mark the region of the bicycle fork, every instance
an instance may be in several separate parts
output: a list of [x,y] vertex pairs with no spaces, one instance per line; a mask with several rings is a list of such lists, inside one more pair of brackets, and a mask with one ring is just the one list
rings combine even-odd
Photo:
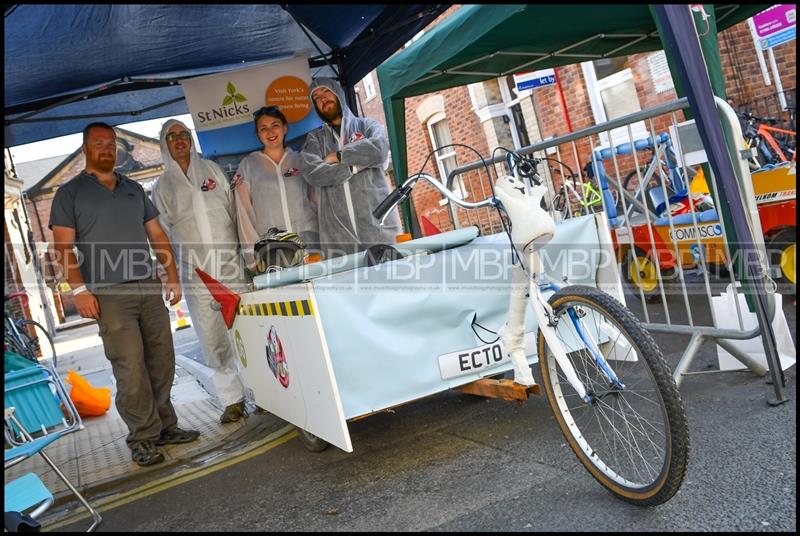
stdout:
[[[587,403],[591,403],[592,399],[583,383],[579,378],[556,333],[555,327],[557,320],[551,306],[543,296],[539,284],[539,274],[542,274],[538,254],[534,251],[528,254],[528,266],[531,273],[536,275],[529,279],[526,273],[519,267],[513,269],[511,301],[508,324],[501,334],[514,365],[515,381],[522,367],[529,368],[522,352],[517,352],[516,360],[512,350],[516,347],[508,342],[521,337],[524,327],[524,314],[529,296],[539,328],[560,369],[577,394]],[[595,361],[614,387],[624,390],[624,387],[606,361],[592,337],[585,329],[577,313],[571,308],[568,312],[569,321],[573,323],[577,334]],[[514,320],[515,313],[518,317],[521,311],[521,319]]]

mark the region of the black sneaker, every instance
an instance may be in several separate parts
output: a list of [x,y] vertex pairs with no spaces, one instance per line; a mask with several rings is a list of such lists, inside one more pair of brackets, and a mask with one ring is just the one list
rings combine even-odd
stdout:
[[237,421],[242,418],[246,417],[245,404],[244,400],[236,403],[227,406],[222,414],[220,418],[220,423],[228,423]]
[[155,445],[178,444],[188,443],[197,440],[200,434],[199,431],[193,430],[184,430],[176,426],[163,430],[160,434],[159,439],[155,441]]
[[140,466],[151,466],[163,462],[165,458],[163,454],[156,447],[153,441],[147,440],[134,442],[130,445],[132,456],[132,460]]

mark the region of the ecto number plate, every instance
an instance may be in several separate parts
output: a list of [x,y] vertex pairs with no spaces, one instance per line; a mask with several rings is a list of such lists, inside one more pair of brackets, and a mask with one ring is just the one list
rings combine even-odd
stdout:
[[510,359],[506,353],[501,341],[474,348],[440,355],[438,358],[441,376],[442,379],[448,379],[471,374],[487,369],[493,368],[510,361]]

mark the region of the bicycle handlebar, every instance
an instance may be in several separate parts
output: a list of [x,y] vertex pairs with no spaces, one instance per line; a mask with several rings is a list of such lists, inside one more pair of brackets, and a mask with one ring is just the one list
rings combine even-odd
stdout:
[[773,118],[757,116],[749,112],[737,112],[738,116],[748,121],[757,121],[763,123],[771,124],[775,124],[779,121]]
[[512,151],[508,151],[506,154],[506,160],[510,173],[515,174],[514,170],[516,169],[519,176],[525,178],[533,180],[537,184],[540,182],[535,179],[538,173],[538,166],[542,161],[541,159],[530,156],[531,157],[520,155]]
[[378,206],[373,212],[373,216],[377,219],[381,221],[381,225],[385,217],[391,209],[401,202],[405,200],[410,192],[410,188],[406,191],[403,184],[390,193]]
[[479,202],[468,202],[461,199],[452,191],[447,188],[437,179],[425,173],[420,173],[411,177],[403,184],[399,186],[384,199],[373,212],[373,216],[380,221],[380,225],[383,225],[385,219],[389,212],[410,195],[412,189],[420,179],[425,180],[431,184],[452,202],[461,207],[467,209],[471,209],[496,206],[498,202],[493,195]]

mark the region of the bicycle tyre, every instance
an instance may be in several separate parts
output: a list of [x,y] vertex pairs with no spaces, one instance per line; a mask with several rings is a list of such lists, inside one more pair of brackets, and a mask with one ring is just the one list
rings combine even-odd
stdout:
[[[655,213],[655,208],[648,192],[651,188],[661,186],[657,172],[648,182],[648,184],[644,191],[645,203],[651,212]],[[634,196],[632,181],[634,177],[638,177],[637,171],[633,170],[623,179],[623,189]],[[639,206],[634,204],[632,208],[630,207],[631,203],[627,203],[629,208],[631,208],[631,214],[637,213],[643,213]],[[667,178],[667,198],[675,192],[671,188],[669,180]],[[641,168],[641,174],[644,178],[649,166]],[[622,210],[622,202],[618,199],[618,212]],[[641,202],[641,193],[635,196],[637,200]],[[665,170],[665,178],[669,176],[669,172]]]
[[[40,350],[41,344],[39,337],[43,335],[48,342],[52,353],[52,365],[55,370],[57,363],[57,359],[54,342],[46,328],[36,321],[29,319],[21,319],[17,321],[18,328],[23,336],[29,339],[30,337],[26,329],[23,329],[28,325],[34,326],[34,331],[38,328],[37,338],[30,341],[32,353],[35,357],[37,350]],[[35,359],[38,363],[38,358]]]
[[[631,183],[634,177],[638,177],[637,172],[634,170],[629,173],[623,180],[623,190],[633,195]],[[631,207],[629,206],[633,203],[626,202],[628,206],[631,210],[631,214],[638,213],[636,212],[642,213],[641,209],[635,204]],[[622,212],[623,207],[622,201],[618,198],[618,213]],[[641,171],[643,177],[647,169],[646,168]],[[636,196],[637,200],[641,200],[640,196]]]
[[567,206],[568,202],[566,196],[562,191],[555,196],[553,200],[552,206],[554,211],[560,213],[563,219],[569,218],[569,207]]
[[[599,370],[592,359],[577,362],[587,351],[581,348],[568,352],[568,357],[593,399],[591,405],[581,400],[559,370],[555,358],[547,349],[541,329],[537,335],[540,366],[545,392],[557,422],[568,443],[580,461],[598,482],[622,500],[641,506],[654,506],[668,501],[680,488],[688,466],[689,443],[688,423],[680,393],[658,346],[633,313],[612,297],[592,287],[575,285],[566,287],[555,293],[548,301],[558,317],[566,312],[568,308],[577,306],[583,310],[590,309],[606,318],[619,334],[614,340],[614,350],[622,335],[631,349],[619,360],[608,360],[626,389],[617,391],[608,387],[608,379]],[[641,465],[634,469],[634,474],[621,470],[620,464],[629,461],[635,466],[634,453],[642,456]],[[556,324],[557,335],[564,325],[571,326],[571,320],[567,317]],[[597,332],[608,330],[595,316]],[[627,359],[633,349],[637,352],[635,361]],[[613,430],[602,429],[605,423],[611,423]],[[611,342],[611,334],[608,340],[599,344],[608,346]],[[652,422],[642,420],[652,415]],[[572,346],[564,341],[565,350]],[[633,420],[628,422],[629,409]],[[587,320],[581,320],[585,329]],[[655,458],[646,461],[645,456]],[[621,425],[618,430],[613,424]]]

